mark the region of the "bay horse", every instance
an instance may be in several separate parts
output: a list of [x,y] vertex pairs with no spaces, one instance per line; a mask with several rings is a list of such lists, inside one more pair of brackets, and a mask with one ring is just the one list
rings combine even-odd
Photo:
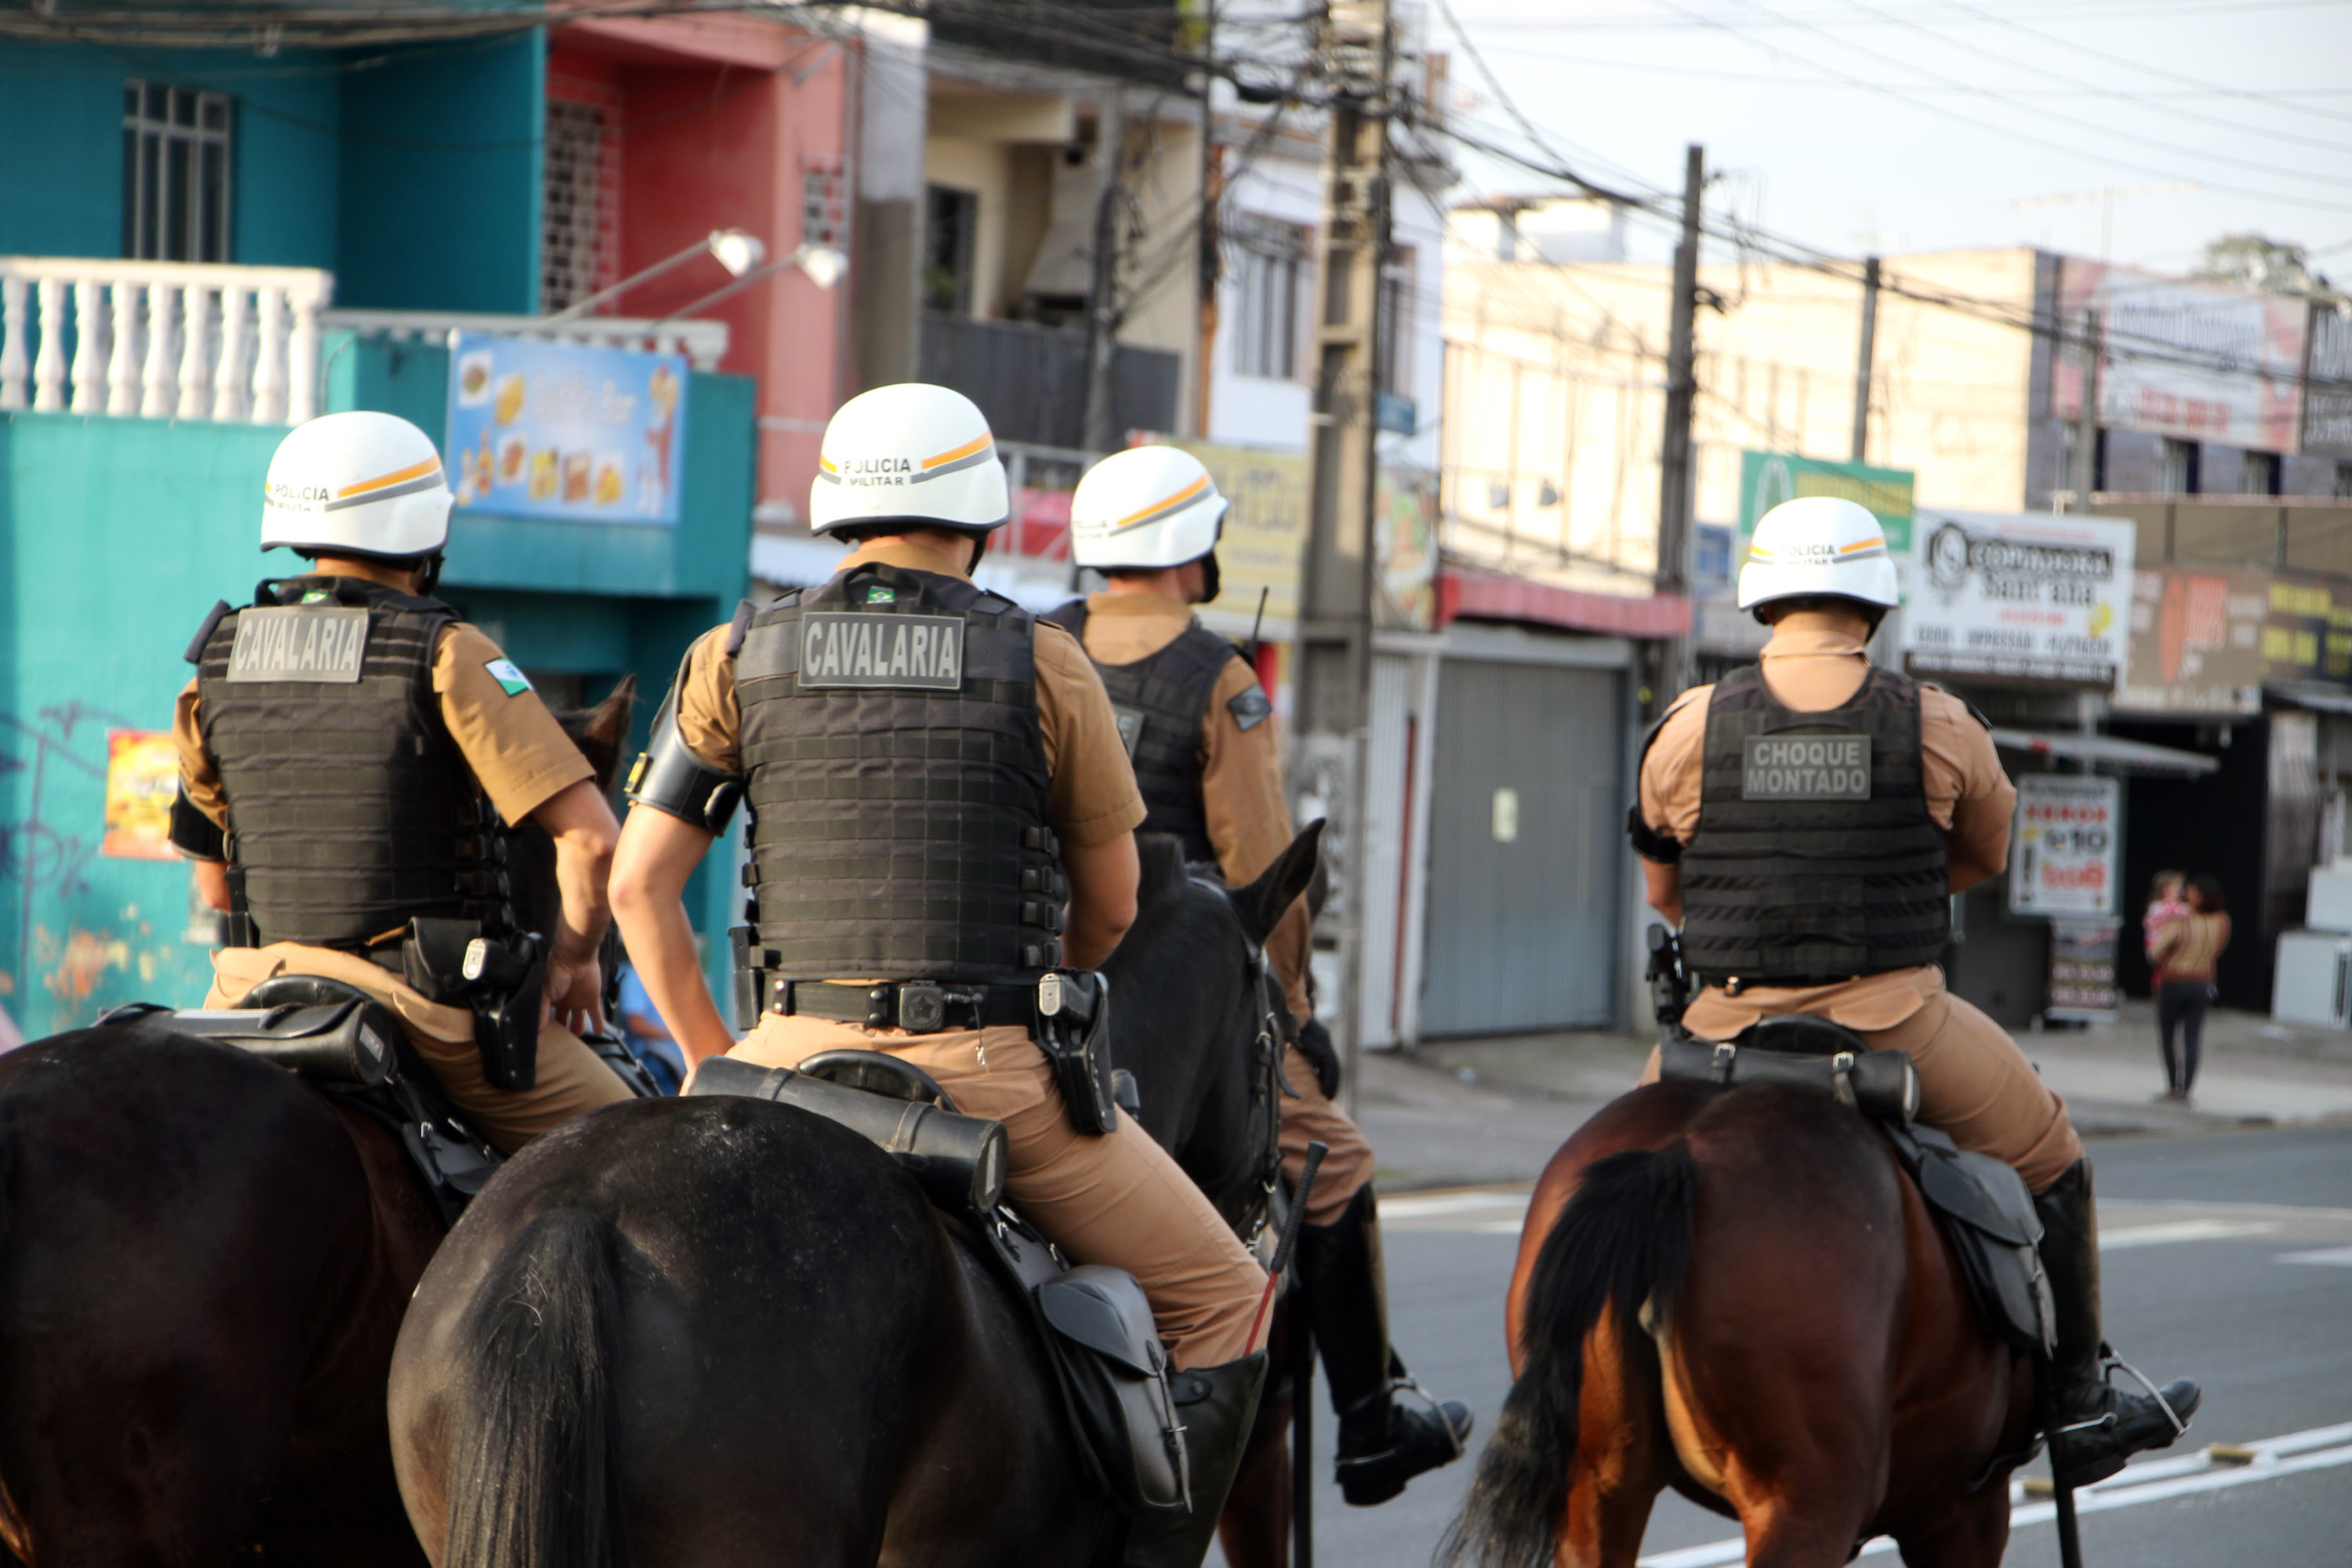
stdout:
[[[1087,1479],[1032,1317],[966,1226],[937,1212],[903,1169],[863,1138],[791,1105],[715,1096],[613,1105],[547,1134],[489,1182],[425,1274],[400,1337],[390,1385],[395,1461],[415,1531],[439,1568],[599,1568],[628,1562],[823,1568],[890,1561],[1037,1568],[1099,1563],[1119,1537],[1115,1506]],[[1145,837],[1138,919],[1109,963],[1117,1058],[1139,1074],[1146,1118],[1181,1144],[1243,1122],[1265,999],[1253,955],[1312,875],[1318,835],[1310,827],[1253,884],[1229,891],[1190,878],[1172,842]],[[1231,1171],[1255,1184],[1244,1130]]]
[[[394,1133],[290,1073],[234,1047],[136,1023],[84,1027],[0,1056],[0,1542],[31,1568],[87,1564],[209,1568],[238,1559],[413,1568],[424,1562],[399,1500],[383,1401],[392,1349],[409,1296],[445,1230]],[[593,710],[561,717],[608,789],[628,727],[633,678]],[[556,910],[551,839],[528,825],[510,836],[518,908],[528,923]]]
[[1995,1568],[2009,1536],[2008,1474],[2025,1458],[2035,1423],[2033,1364],[1980,1326],[1950,1246],[1885,1139],[1856,1111],[1802,1089],[1669,1082],[1642,1087],[1608,1105],[1559,1150],[1534,1191],[1506,1308],[1515,1382],[1465,1504],[1437,1554],[1445,1568],[1633,1568],[1654,1498],[1667,1486],[1743,1525],[1751,1568],[1834,1568],[1870,1536],[1893,1535],[1910,1568]]

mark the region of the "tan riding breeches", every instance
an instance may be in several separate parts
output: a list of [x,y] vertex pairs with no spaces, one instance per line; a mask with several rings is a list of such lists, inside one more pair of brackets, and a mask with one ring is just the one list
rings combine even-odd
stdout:
[[[1918,1121],[1945,1132],[1961,1148],[1989,1153],[2015,1168],[2031,1191],[2041,1194],[2084,1154],[2062,1098],[2044,1085],[2037,1071],[2007,1031],[1967,1001],[1939,989],[1926,994],[1918,1010],[1887,1028],[1855,1031],[1872,1047],[1897,1049],[1909,1053],[1919,1075],[1921,1096]],[[1655,1082],[1659,1072],[1658,1056],[1654,1050],[1641,1081]]]
[[280,973],[310,974],[350,984],[393,1009],[462,1121],[506,1152],[515,1152],[541,1134],[585,1111],[633,1097],[628,1088],[577,1037],[555,1023],[548,1024],[540,1034],[536,1084],[530,1090],[511,1091],[491,1088],[483,1073],[470,1012],[433,1003],[378,965],[351,953],[296,943],[278,943],[257,949],[227,948],[214,952],[215,980],[205,1005],[213,1008],[236,1006],[254,985]]
[[1178,1368],[1214,1366],[1243,1356],[1266,1277],[1201,1191],[1160,1145],[1121,1112],[1117,1131],[1097,1138],[1072,1129],[1047,1060],[1024,1030],[1012,1026],[914,1036],[816,1019],[772,1014],[729,1055],[766,1067],[790,1067],[821,1050],[847,1047],[887,1051],[926,1071],[950,1094],[960,1112],[1003,1122],[1010,1141],[1006,1199],[1074,1261],[1124,1268],[1140,1283]]
[[1320,1141],[1328,1150],[1309,1200],[1307,1223],[1322,1226],[1336,1223],[1359,1191],[1373,1178],[1376,1160],[1366,1135],[1321,1089],[1311,1063],[1294,1047],[1286,1051],[1282,1071],[1296,1098],[1286,1094],[1281,1098],[1280,1145],[1284,1175],[1295,1189],[1305,1164],[1308,1142]]

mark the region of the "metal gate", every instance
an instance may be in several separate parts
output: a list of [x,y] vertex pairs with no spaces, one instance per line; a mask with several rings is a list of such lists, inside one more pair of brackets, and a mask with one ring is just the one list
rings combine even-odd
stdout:
[[1430,825],[1423,1036],[1471,1035],[1611,1026],[1615,1016],[1623,869],[1622,675],[1614,670],[1447,658],[1440,671]]

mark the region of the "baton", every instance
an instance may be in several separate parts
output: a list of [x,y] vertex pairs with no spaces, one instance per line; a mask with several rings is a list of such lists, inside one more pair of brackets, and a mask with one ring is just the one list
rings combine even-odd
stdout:
[[1329,1151],[1327,1144],[1318,1141],[1307,1143],[1303,1172],[1294,1194],[1292,1206],[1281,1234],[1246,1343],[1250,1354],[1262,1348],[1258,1333],[1265,1325],[1274,1294],[1290,1261],[1320,1166]]

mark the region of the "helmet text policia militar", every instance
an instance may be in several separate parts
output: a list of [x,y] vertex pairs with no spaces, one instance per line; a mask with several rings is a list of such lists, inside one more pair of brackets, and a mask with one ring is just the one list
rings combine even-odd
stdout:
[[268,470],[260,548],[285,546],[308,553],[412,561],[439,552],[446,542],[452,498],[437,447],[425,432],[403,418],[375,411],[353,411],[323,416],[296,427],[278,445]]
[[1097,463],[1080,479],[1071,501],[1073,558],[1078,565],[1107,571],[1153,571],[1182,565],[1210,555],[1217,545],[1228,504],[1200,459],[1178,447],[1146,445],[1116,453]]
[[1782,502],[1759,518],[1738,583],[1738,607],[1745,612],[1773,601],[1801,597],[1841,597],[1887,609],[1900,604],[1899,583],[1882,525],[1867,509],[1849,500],[1814,495]]
[[848,528],[893,523],[984,535],[1009,521],[1010,504],[1006,476],[986,419],[972,400],[948,388],[919,382],[870,389],[843,405],[829,422],[823,439],[818,473],[812,484],[809,514],[812,531],[821,536]]

